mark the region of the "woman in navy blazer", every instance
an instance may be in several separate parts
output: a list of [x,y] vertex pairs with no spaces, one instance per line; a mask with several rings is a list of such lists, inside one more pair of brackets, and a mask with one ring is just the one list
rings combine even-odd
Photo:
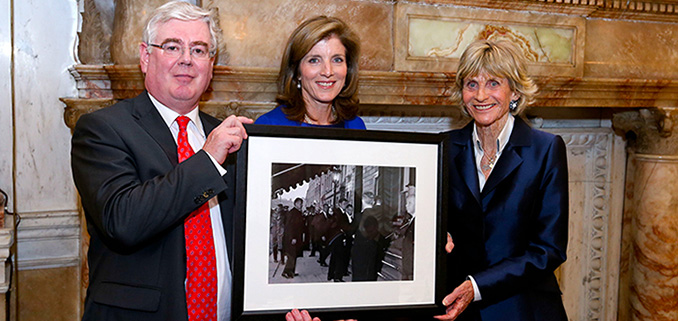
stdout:
[[568,182],[566,148],[561,137],[533,129],[518,116],[530,102],[538,89],[526,73],[524,58],[512,43],[481,40],[471,44],[462,55],[456,77],[456,97],[465,113],[472,117],[473,121],[463,128],[448,133],[449,155],[449,232],[454,239],[455,247],[451,254],[447,277],[450,294],[442,301],[447,307],[447,314],[435,317],[441,320],[567,320],[554,270],[565,261],[568,233]]

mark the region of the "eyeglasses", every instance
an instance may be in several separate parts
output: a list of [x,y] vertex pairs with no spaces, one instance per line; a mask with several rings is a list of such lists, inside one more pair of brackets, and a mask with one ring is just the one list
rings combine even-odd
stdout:
[[[161,45],[155,44],[147,44],[150,46],[158,48],[163,50],[164,54],[169,57],[175,58],[184,55],[185,49],[183,45],[173,42],[167,42]],[[203,60],[212,57],[213,55],[208,49],[208,47],[204,45],[196,45],[189,48],[189,52],[191,56],[195,59]]]

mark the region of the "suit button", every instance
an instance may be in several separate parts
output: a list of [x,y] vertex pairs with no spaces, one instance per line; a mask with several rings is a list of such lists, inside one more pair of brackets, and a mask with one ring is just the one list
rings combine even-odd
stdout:
[[200,204],[202,202],[203,198],[199,196],[194,198],[194,202],[197,204]]

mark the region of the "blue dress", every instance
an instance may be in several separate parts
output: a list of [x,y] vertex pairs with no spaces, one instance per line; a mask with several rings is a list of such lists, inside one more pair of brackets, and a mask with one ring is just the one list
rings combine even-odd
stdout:
[[290,120],[286,116],[282,109],[287,107],[285,105],[281,105],[259,117],[254,124],[269,125],[295,126],[310,127],[335,128],[360,129],[366,129],[364,122],[361,118],[357,116],[352,119],[335,124],[329,125],[316,125]]

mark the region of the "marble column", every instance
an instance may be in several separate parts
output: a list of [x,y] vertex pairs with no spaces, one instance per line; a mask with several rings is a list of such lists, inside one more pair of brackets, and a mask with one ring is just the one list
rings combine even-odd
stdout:
[[619,320],[678,320],[678,108],[653,108],[619,113],[614,115],[613,122],[616,132],[628,138],[628,157],[626,184],[621,264]]
[[133,65],[139,63],[139,56],[138,52],[144,26],[147,21],[149,14],[155,9],[169,0],[115,0],[115,15],[110,47],[110,54],[112,62],[119,65]]

